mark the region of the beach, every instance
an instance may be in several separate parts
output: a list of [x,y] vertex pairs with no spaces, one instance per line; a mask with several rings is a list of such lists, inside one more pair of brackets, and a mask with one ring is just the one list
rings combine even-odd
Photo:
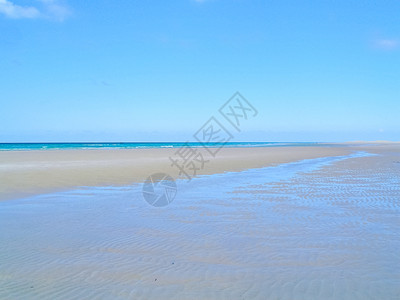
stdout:
[[154,1],[0,0],[0,300],[72,300],[76,299],[121,300],[237,300],[400,300],[400,42],[399,23],[400,1],[220,1],[214,0]]
[[[0,204],[0,299],[69,299],[73,298],[110,299],[398,299],[400,295],[399,215],[400,211],[400,145],[395,143],[358,143],[320,147],[227,148],[222,150],[196,178],[188,181],[174,173],[168,158],[177,149],[11,151],[0,153],[2,200]],[[152,207],[143,200],[141,183],[150,173],[165,171],[176,178],[178,192],[173,202],[162,208]]]
[[[179,178],[179,169],[172,166],[170,159],[178,149],[170,148],[156,149],[135,149],[55,150],[9,151],[0,151],[0,200],[4,200],[44,193],[65,190],[82,186],[121,186],[143,181],[153,173],[162,172],[169,174],[174,178]],[[197,171],[198,175],[222,173],[269,166],[301,160],[329,156],[340,156],[362,149],[378,152],[393,148],[397,149],[397,144],[383,144],[367,145],[361,144],[341,145],[322,147],[280,147],[240,148],[223,148],[214,156],[203,150],[204,158],[209,161],[203,168]]]

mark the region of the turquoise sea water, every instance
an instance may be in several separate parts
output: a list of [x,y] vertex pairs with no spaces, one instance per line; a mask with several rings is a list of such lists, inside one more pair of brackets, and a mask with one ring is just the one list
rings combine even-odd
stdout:
[[[191,147],[203,147],[203,144],[198,142],[138,142],[90,142],[86,143],[78,142],[76,143],[0,143],[0,151],[21,150],[51,150],[84,149],[125,149],[148,148],[179,148],[187,145]],[[310,142],[229,142],[224,145],[226,147],[266,147],[289,146],[332,146],[331,144]],[[215,147],[221,147],[221,144],[214,144]],[[207,147],[212,147],[212,144],[207,144]]]

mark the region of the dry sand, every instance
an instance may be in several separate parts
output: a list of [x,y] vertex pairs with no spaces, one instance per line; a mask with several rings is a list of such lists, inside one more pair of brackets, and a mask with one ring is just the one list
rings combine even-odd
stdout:
[[[150,175],[157,172],[166,172],[176,179],[179,174],[178,168],[172,167],[170,159],[178,149],[118,149],[108,150],[53,150],[31,151],[0,151],[0,200],[9,199],[62,190],[83,186],[121,186],[143,181]],[[337,156],[349,154],[352,150],[348,145],[341,147],[280,147],[246,148],[224,148],[214,157],[210,156],[204,149],[197,149],[204,154],[204,158],[209,161],[204,165],[204,169],[198,171],[198,175],[220,173],[231,171],[239,171],[250,168],[256,168],[307,159],[329,156]]]
[[[50,192],[70,189],[83,186],[121,186],[143,181],[150,175],[157,172],[164,172],[170,174],[173,178],[178,178],[179,168],[172,167],[170,159],[178,149],[122,149],[108,150],[54,150],[32,151],[0,151],[0,200],[10,199]],[[232,171],[240,171],[246,169],[263,167],[301,160],[321,157],[346,155],[356,150],[363,150],[372,152],[387,151],[391,149],[399,149],[400,145],[395,143],[375,144],[367,144],[355,143],[353,144],[339,145],[328,147],[271,147],[249,148],[224,148],[214,157],[210,156],[204,149],[198,149],[209,162],[205,164],[204,169],[197,171],[198,175],[220,173]]]

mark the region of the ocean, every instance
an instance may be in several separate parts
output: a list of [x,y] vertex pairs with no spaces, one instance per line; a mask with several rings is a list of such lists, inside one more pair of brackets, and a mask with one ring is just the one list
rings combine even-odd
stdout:
[[[27,150],[48,150],[89,149],[138,149],[161,148],[180,148],[184,146],[197,147],[203,147],[203,144],[198,142],[119,142],[89,142],[85,143],[81,142],[73,142],[71,143],[0,143],[0,151],[9,151],[16,150],[20,151]],[[224,147],[278,147],[301,146],[332,146],[332,144],[311,142],[229,142],[224,145]],[[221,144],[213,144],[217,147],[221,147]],[[212,144],[207,144],[207,147],[212,147]]]

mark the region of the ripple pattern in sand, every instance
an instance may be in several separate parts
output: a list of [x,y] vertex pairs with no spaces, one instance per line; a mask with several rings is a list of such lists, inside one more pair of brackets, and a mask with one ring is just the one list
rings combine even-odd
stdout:
[[399,230],[400,196],[400,172],[397,153],[378,156],[363,156],[311,162],[274,169],[259,170],[232,174],[204,177],[180,188],[179,197],[166,209],[156,209],[148,206],[142,199],[138,187],[87,189],[0,203],[0,299],[400,299],[400,234]]

